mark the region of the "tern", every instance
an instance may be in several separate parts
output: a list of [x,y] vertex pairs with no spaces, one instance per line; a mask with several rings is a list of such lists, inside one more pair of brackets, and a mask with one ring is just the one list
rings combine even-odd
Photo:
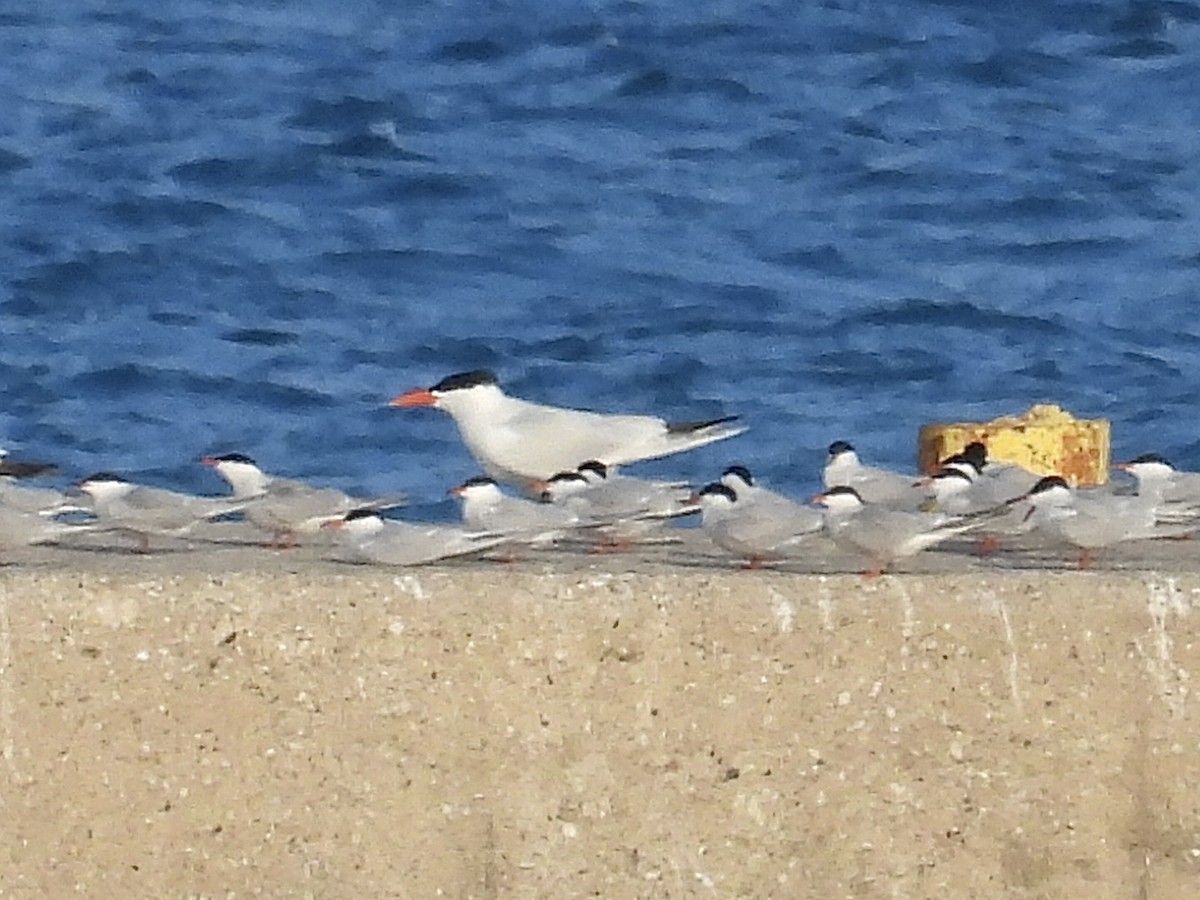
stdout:
[[94,530],[94,526],[90,523],[69,524],[52,520],[32,511],[23,510],[0,502],[0,549],[9,549],[22,546],[53,543],[69,534]]
[[446,411],[455,421],[467,449],[490,477],[530,490],[557,473],[571,470],[584,461],[594,459],[610,466],[663,457],[733,437],[746,429],[730,424],[737,418],[732,416],[700,421],[670,423],[660,418],[641,415],[613,415],[544,405],[506,395],[492,372],[479,370],[449,376],[431,387],[411,390],[396,397],[389,404],[395,408],[430,407]]
[[738,506],[744,511],[752,510],[757,515],[781,522],[789,520],[794,531],[806,533],[819,531],[824,523],[822,514],[808,506],[759,485],[747,467],[740,465],[726,467],[720,479],[720,483],[733,490],[737,497]]
[[693,490],[687,483],[644,479],[627,476],[597,460],[583,462],[573,473],[558,473],[545,485],[553,500],[561,499],[578,509],[583,517],[599,521],[667,519],[698,512],[698,507],[688,502]]
[[952,456],[942,462],[941,469],[954,468],[971,477],[974,484],[970,492],[970,500],[980,507],[992,507],[1002,504],[1017,495],[1028,491],[1042,476],[1015,463],[997,461],[989,458],[986,447],[982,442],[975,441],[968,444],[961,453]]
[[701,507],[701,529],[717,546],[745,559],[745,568],[757,568],[768,562],[795,556],[802,545],[820,533],[823,520],[817,511],[800,509],[813,515],[807,516],[751,500],[743,503],[737,491],[723,483],[715,482],[702,488],[694,497]]
[[0,447],[0,479],[19,479],[34,478],[52,474],[57,470],[57,466],[51,463],[13,460],[9,458],[9,452],[5,447]]
[[570,509],[549,503],[542,503],[504,494],[495,480],[485,475],[469,479],[447,492],[461,501],[464,524],[469,530],[504,534],[521,541],[536,544],[545,544],[563,538],[569,531],[581,525],[580,517]]
[[1166,524],[1158,519],[1156,496],[1118,495],[1105,490],[1074,491],[1061,476],[1046,476],[1038,481],[1027,493],[1010,501],[1014,504],[1024,501],[1030,505],[1026,517],[1038,530],[1080,550],[1078,566],[1085,569],[1092,564],[1096,550],[1128,541],[1157,538],[1185,537],[1195,530],[1196,525],[1184,526]]
[[369,499],[352,497],[336,489],[315,486],[299,480],[280,478],[267,474],[248,456],[239,452],[224,455],[202,457],[201,462],[212,467],[232,488],[232,498],[243,500],[243,512],[247,520],[260,529],[272,533],[275,546],[287,546],[295,542],[297,535],[314,535],[325,521],[339,518],[355,508],[388,509],[403,505],[407,499],[401,495]]
[[0,506],[26,512],[38,513],[49,518],[67,512],[86,512],[90,508],[70,501],[65,493],[53,488],[29,486],[6,477],[0,477]]
[[834,543],[846,549],[868,557],[873,567],[863,574],[867,577],[879,577],[894,561],[914,555],[959,534],[981,527],[990,520],[987,516],[961,518],[914,510],[903,510],[868,504],[855,488],[843,485],[830,488],[813,498],[813,502],[825,508],[825,529]]
[[247,501],[236,498],[205,497],[135,484],[113,473],[101,472],[87,477],[77,484],[78,489],[91,498],[91,509],[101,530],[121,530],[139,537],[143,551],[148,547],[148,537],[152,535],[181,537],[201,522],[242,510]]
[[840,439],[829,446],[827,460],[823,470],[823,484],[826,489],[837,487],[853,487],[868,504],[911,509],[917,508],[923,500],[922,494],[916,485],[916,477],[864,464],[851,444]]
[[598,526],[596,532],[612,548],[635,542],[656,542],[677,540],[661,533],[665,521],[697,513],[700,507],[691,500],[692,488],[686,483],[641,479],[624,475],[596,460],[588,460],[573,471],[559,473],[536,486],[543,489],[542,496],[550,502],[573,510],[583,522]]
[[1153,497],[1160,505],[1160,513],[1174,513],[1186,516],[1200,514],[1200,473],[1178,470],[1164,457],[1155,453],[1147,453],[1125,463],[1118,464],[1115,468],[1132,476],[1136,480],[1138,496]]
[[383,519],[377,509],[355,509],[339,518],[326,521],[322,528],[336,530],[342,541],[359,561],[388,565],[411,566],[426,564],[445,559],[477,553],[498,545],[508,540],[504,536],[468,531],[458,527],[427,524],[421,525]]

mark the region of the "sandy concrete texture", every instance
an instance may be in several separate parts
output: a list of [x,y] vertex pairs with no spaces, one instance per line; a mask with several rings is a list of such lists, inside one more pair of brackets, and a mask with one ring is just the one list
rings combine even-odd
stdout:
[[483,565],[396,572],[315,562],[213,575],[130,559],[113,566],[7,567],[0,578],[0,897],[626,898],[843,897],[1184,898],[1200,891],[1200,731],[1190,673],[1200,671],[1200,574],[980,572],[896,575],[869,584],[856,576],[696,570],[624,572],[616,562],[570,572]]

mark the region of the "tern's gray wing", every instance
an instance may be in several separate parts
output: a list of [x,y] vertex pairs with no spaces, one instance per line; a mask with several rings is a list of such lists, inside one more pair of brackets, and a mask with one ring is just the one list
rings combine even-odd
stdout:
[[62,511],[86,509],[78,504],[69,503],[66,495],[52,488],[32,487],[16,483],[8,479],[0,478],[0,505],[28,512],[44,512],[48,515]]
[[915,554],[961,533],[983,527],[990,519],[986,516],[966,518],[950,517],[922,512],[871,507],[840,520],[831,522],[829,527],[830,535],[836,543],[870,556],[873,560],[884,563]]
[[570,498],[582,516],[592,521],[613,523],[633,519],[664,519],[694,513],[699,508],[687,502],[692,492],[689,486],[617,476]]
[[917,477],[870,466],[861,465],[845,471],[839,471],[826,478],[827,487],[842,486],[853,487],[867,504],[905,509],[917,509],[925,498],[924,492],[916,485]]
[[224,498],[209,498],[150,487],[138,487],[114,501],[94,504],[93,508],[102,523],[135,532],[169,534],[184,531],[204,520],[236,511],[245,503]]
[[26,511],[0,504],[0,547],[16,547],[35,544],[51,543],[68,534],[91,530],[89,525],[67,525],[42,516],[36,512]]
[[768,490],[762,489],[748,495],[746,501],[739,500],[739,506],[743,504],[750,509],[756,511],[759,516],[777,521],[782,528],[797,534],[814,532],[821,529],[824,519],[820,511]]
[[244,506],[244,517],[259,528],[276,533],[295,532],[314,533],[323,522],[340,516],[359,506],[357,501],[339,490],[320,487],[293,480],[274,479],[263,493],[247,501]]
[[506,539],[499,535],[474,532],[451,526],[423,525],[388,521],[383,531],[366,540],[352,544],[352,553],[360,560],[384,565],[413,566],[480,552],[503,543]]
[[507,534],[514,541],[538,543],[560,539],[568,532],[581,526],[579,516],[572,508],[551,504],[539,503],[515,497],[507,497],[465,520],[467,527],[473,530]]
[[1178,527],[1159,521],[1153,499],[1148,497],[1109,495],[1077,495],[1072,505],[1035,514],[1035,521],[1042,530],[1082,549],[1097,549],[1126,541],[1177,536],[1188,533],[1191,527]]
[[820,531],[822,520],[820,513],[796,505],[796,509],[785,508],[769,509],[770,505],[753,502],[738,506],[718,518],[702,523],[702,528],[718,546],[748,557],[768,557],[786,554]]

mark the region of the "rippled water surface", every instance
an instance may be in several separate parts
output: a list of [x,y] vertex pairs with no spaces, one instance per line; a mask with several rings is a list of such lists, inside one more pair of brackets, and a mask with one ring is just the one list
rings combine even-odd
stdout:
[[919,423],[988,417],[1055,400],[1081,415],[1113,418],[1117,457],[1153,449],[1200,469],[1197,411],[1200,341],[1195,298],[1200,262],[1200,5],[1191,2],[927,3],[408,3],[63,2],[0,12],[0,261],[1,440],[23,454],[60,460],[68,477],[106,467],[157,483],[216,492],[214,477],[193,462],[201,453],[242,450],[272,470],[372,492],[405,489],[431,501],[475,470],[447,416],[385,408],[391,395],[466,368],[493,367],[514,393],[555,403],[692,418],[738,412],[753,428],[744,438],[646,468],[702,480],[737,459],[795,493],[813,485],[826,443],[848,437],[872,461],[912,466]]

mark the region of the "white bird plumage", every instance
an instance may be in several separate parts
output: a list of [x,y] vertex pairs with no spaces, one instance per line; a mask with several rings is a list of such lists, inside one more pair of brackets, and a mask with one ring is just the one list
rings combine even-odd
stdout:
[[391,400],[392,407],[431,407],[445,411],[454,419],[466,448],[490,477],[529,490],[557,473],[574,469],[583,461],[594,459],[613,466],[666,456],[732,437],[746,430],[729,424],[733,416],[694,422],[670,423],[660,418],[643,415],[614,415],[545,405],[510,396],[502,390],[493,372],[480,370],[451,375],[431,387],[411,390]]

